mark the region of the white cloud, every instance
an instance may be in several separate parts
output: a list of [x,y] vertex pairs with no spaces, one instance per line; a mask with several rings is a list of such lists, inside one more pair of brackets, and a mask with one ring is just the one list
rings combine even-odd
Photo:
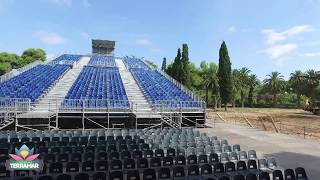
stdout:
[[270,45],[274,44],[278,42],[284,41],[291,37],[293,37],[302,33],[307,32],[311,32],[315,30],[313,26],[309,25],[298,25],[300,26],[295,26],[288,29],[284,31],[280,32],[278,32],[274,29],[266,29],[262,30],[262,33],[266,35],[266,43]]
[[152,52],[157,53],[161,52],[161,49],[159,48],[153,48],[149,50]]
[[275,45],[268,48],[263,51],[261,51],[269,55],[272,60],[276,60],[285,55],[287,55],[293,52],[298,47],[297,44],[291,43],[289,43],[285,44]]
[[42,31],[38,31],[34,33],[34,36],[39,39],[42,43],[52,45],[57,45],[62,44],[66,41],[65,40],[62,36],[55,32]]
[[[66,6],[70,7],[71,5],[76,4],[80,2],[80,0],[76,1],[72,0],[48,0],[50,3],[61,6]],[[81,5],[86,8],[91,7],[91,5],[90,0],[82,0],[80,4]]]
[[236,31],[236,27],[232,25],[232,27],[231,25],[228,29],[228,32],[232,33]]
[[50,2],[57,5],[71,6],[72,4],[72,0],[49,0],[49,2]]
[[143,39],[138,39],[134,42],[138,45],[143,45],[148,46],[146,45],[150,45],[153,43],[148,39],[141,38]]
[[299,56],[308,57],[320,57],[320,51],[318,52],[313,52],[301,54],[299,54]]

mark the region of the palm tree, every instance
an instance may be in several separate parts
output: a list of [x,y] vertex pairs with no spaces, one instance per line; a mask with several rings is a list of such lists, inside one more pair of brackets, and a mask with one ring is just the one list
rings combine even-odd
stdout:
[[248,101],[249,107],[252,107],[253,103],[253,94],[256,87],[256,86],[260,84],[260,82],[255,74],[251,74],[249,77],[249,81],[248,82],[249,86]]
[[277,95],[282,92],[285,88],[285,80],[283,79],[283,75],[280,74],[282,73],[276,72],[271,72],[271,74],[268,74],[266,79],[263,81],[264,85],[264,86],[268,92],[270,92],[273,96],[273,106],[275,106],[277,102]]
[[207,103],[208,103],[209,94],[209,90],[211,90],[214,95],[214,104],[216,109],[217,107],[217,94],[219,91],[218,78],[217,74],[218,70],[218,66],[214,63],[210,63],[209,65],[204,61],[200,63],[201,73],[203,80],[202,86],[205,88],[206,92],[205,98]]
[[306,81],[305,83],[307,87],[307,92],[306,94],[313,99],[317,98],[316,97],[316,89],[319,85],[320,75],[320,73],[315,71],[315,70],[312,69],[307,71],[305,77],[306,77]]
[[251,71],[248,68],[244,67],[238,70],[236,68],[233,72],[233,77],[234,89],[235,87],[234,92],[238,91],[240,94],[241,107],[243,108],[244,107],[245,97],[247,94],[249,87],[249,83],[248,83],[250,79],[250,75],[249,75]]
[[293,92],[295,92],[297,95],[297,106],[300,107],[301,95],[306,92],[305,84],[306,80],[306,76],[302,71],[298,70],[297,70],[290,74],[289,85],[290,83],[290,88],[292,88]]

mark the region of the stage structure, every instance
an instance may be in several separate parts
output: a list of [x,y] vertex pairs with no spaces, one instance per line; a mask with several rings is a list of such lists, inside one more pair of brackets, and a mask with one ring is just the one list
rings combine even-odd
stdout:
[[104,40],[92,39],[92,53],[95,54],[99,54],[111,56],[114,56],[115,45],[115,41]]
[[134,57],[114,57],[114,41],[98,40],[92,40],[94,54],[90,55],[63,54],[51,61],[35,64],[28,67],[15,76],[5,75],[0,84],[0,129],[30,130],[39,129],[87,129],[100,128],[104,129],[119,128],[142,128],[165,127],[180,128],[188,126],[197,127],[204,127],[206,119],[206,103],[194,93],[161,70],[153,68],[142,60]]

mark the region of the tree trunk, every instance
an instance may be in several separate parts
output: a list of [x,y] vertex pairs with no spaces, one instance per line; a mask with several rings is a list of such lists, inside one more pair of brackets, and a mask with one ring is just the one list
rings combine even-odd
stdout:
[[214,100],[214,109],[217,109],[218,101],[217,103],[218,99],[217,101],[217,96],[215,94],[213,98]]
[[226,112],[227,110],[227,103],[224,103],[224,106]]
[[206,88],[206,93],[205,100],[208,106],[208,103],[209,105],[208,100],[209,88]]
[[244,108],[244,100],[245,102],[244,98],[244,94],[241,90],[241,107]]
[[277,94],[273,94],[273,107],[276,107],[277,101]]
[[297,107],[300,108],[301,106],[301,101],[300,103],[301,99],[301,95],[299,94],[297,94]]

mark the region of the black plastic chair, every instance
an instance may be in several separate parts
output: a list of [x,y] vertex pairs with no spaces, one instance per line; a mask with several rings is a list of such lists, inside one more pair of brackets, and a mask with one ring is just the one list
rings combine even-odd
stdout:
[[[43,175],[45,176],[41,176],[36,179],[38,180],[53,180],[53,177],[48,175]],[[32,177],[31,179],[33,179]]]
[[71,180],[72,179],[70,175],[68,174],[61,174],[57,176],[56,179],[57,180]]
[[175,165],[185,165],[186,163],[186,161],[185,156],[179,155],[176,157]]
[[156,168],[161,167],[161,159],[157,157],[153,157],[155,158],[151,158],[150,161],[150,167],[152,168]]
[[90,172],[95,170],[94,166],[94,162],[92,161],[86,161],[82,163],[82,171],[85,172]]
[[204,176],[212,175],[213,173],[212,166],[209,164],[205,164],[201,166],[201,175]]
[[147,169],[143,171],[143,180],[155,180],[156,178],[156,173],[154,169]]
[[299,180],[307,180],[308,178],[304,168],[302,167],[298,167],[295,169],[296,179]]
[[123,172],[121,171],[113,171],[109,173],[109,180],[123,180]]
[[102,160],[100,161],[96,161],[96,171],[107,171],[108,169],[108,161]]
[[284,180],[282,171],[280,170],[275,170],[272,172],[273,176],[273,180]]
[[63,167],[62,163],[58,162],[54,162],[56,163],[51,163],[49,167],[49,171],[50,173],[54,173],[58,174],[63,173]]
[[295,180],[296,179],[295,174],[293,169],[286,169],[284,172],[284,179],[287,180]]
[[78,180],[89,180],[89,175],[85,173],[80,173],[74,176],[76,177],[73,179]]
[[122,161],[117,159],[116,160],[112,160],[110,163],[110,170],[122,170]]
[[159,179],[171,179],[171,175],[170,170],[169,168],[160,168],[158,172],[158,175]]
[[233,176],[233,180],[247,180],[244,178],[246,177],[240,174],[236,174],[238,175]]
[[124,159],[123,162],[124,169],[135,169],[135,163],[134,159]]
[[270,180],[270,176],[268,172],[260,172],[258,175],[258,179],[261,180]]
[[106,180],[106,173],[102,172],[95,172],[93,175],[92,179],[95,180]]
[[197,156],[195,155],[190,155],[187,157],[187,161],[188,165],[191,165],[198,164]]
[[137,167],[140,169],[148,168],[149,166],[148,160],[145,158],[141,158],[137,160]]
[[250,173],[246,175],[246,180],[258,180],[256,174]]
[[68,164],[67,162],[66,171],[67,172],[79,172],[79,163],[77,162],[69,162]]

